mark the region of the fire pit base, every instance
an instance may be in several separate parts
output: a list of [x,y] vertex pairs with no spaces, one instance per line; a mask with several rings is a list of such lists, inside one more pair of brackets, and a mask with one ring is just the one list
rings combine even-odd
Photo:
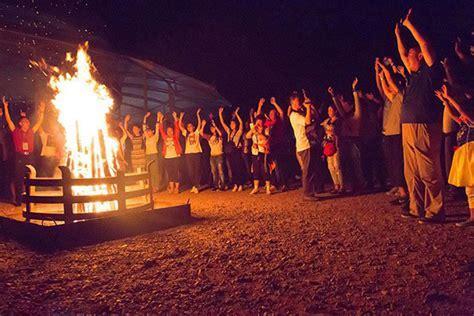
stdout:
[[170,206],[154,209],[152,210],[121,212],[112,216],[107,216],[95,219],[80,221],[68,224],[48,225],[42,225],[35,223],[29,223],[14,216],[0,216],[0,233],[36,248],[50,249],[53,248],[67,248],[90,244],[137,235],[190,223],[192,222],[189,203],[181,205]]

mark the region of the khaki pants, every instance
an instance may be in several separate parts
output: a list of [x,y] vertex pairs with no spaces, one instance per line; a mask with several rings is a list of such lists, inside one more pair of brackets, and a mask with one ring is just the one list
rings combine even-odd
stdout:
[[409,194],[410,202],[410,212],[414,215],[423,215],[426,217],[432,217],[438,215],[444,215],[444,181],[442,175],[440,160],[440,154],[442,135],[440,124],[419,124],[411,123],[409,124],[402,124],[402,132],[404,163],[404,172]]

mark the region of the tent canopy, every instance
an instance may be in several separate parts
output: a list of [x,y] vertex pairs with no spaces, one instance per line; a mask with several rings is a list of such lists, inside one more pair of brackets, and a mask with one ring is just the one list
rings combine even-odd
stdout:
[[[227,107],[231,104],[219,94],[215,87],[186,75],[174,71],[150,61],[117,54],[107,51],[95,49],[91,42],[89,52],[93,63],[98,71],[96,75],[98,81],[104,83],[111,91],[115,101],[114,112],[120,115],[127,114],[142,115],[148,111],[184,111],[201,107],[208,111],[214,110],[221,105]],[[37,102],[48,98],[47,78],[38,70],[30,66],[30,60],[39,60],[43,57],[48,64],[62,66],[67,52],[75,53],[79,43],[72,43],[50,39],[45,37],[0,28],[0,66],[2,70],[0,81],[3,89],[2,93],[13,98],[15,102],[24,103],[26,107]]]

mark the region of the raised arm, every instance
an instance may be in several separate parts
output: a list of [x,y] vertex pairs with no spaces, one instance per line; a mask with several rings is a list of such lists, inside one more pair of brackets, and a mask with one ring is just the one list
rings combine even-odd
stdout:
[[402,24],[410,31],[420,47],[426,64],[430,67],[435,63],[436,59],[436,55],[434,50],[431,44],[424,35],[420,33],[419,29],[414,26],[412,22],[412,14],[413,10],[410,8]]
[[163,119],[164,117],[162,113],[160,112],[158,112],[157,115],[157,129],[161,135],[163,139],[166,139],[166,134],[164,130],[163,123]]
[[406,69],[407,68],[409,72],[410,71],[408,65],[408,51],[403,41],[401,33],[400,25],[398,22],[395,26],[395,32],[397,44],[398,51],[401,59]]
[[127,114],[124,119],[124,130],[126,134],[129,138],[133,138],[133,136],[129,130],[128,128],[128,124],[131,118],[132,117],[128,114]]
[[343,108],[341,104],[337,98],[335,94],[334,90],[332,87],[328,87],[328,92],[330,95],[333,103],[340,116],[340,117],[344,118],[346,115],[347,114]]
[[381,64],[381,68],[384,74],[384,77],[389,88],[395,95],[399,93],[399,88],[398,86],[393,79],[393,78],[390,71],[389,71],[385,65]]
[[359,119],[361,118],[361,105],[358,91],[357,90],[358,78],[356,77],[353,82],[352,85],[353,94],[354,100],[354,105],[355,109],[354,113],[353,118],[358,120]]
[[210,135],[205,133],[204,134],[204,129],[207,123],[207,121],[206,120],[202,120],[201,125],[199,131],[199,135],[205,139],[209,141],[210,137]]
[[220,122],[222,126],[227,134],[230,134],[230,130],[229,126],[225,123],[225,121],[223,117],[223,113],[224,109],[225,108],[221,107],[219,109],[219,116]]
[[244,125],[242,120],[239,114],[239,112],[240,108],[238,107],[237,107],[234,113],[239,123],[239,126],[238,131],[241,132],[243,131],[243,125]]
[[284,117],[284,113],[282,109],[278,104],[276,101],[275,97],[273,97],[270,99],[270,103],[275,107],[275,109],[278,113],[281,119],[285,118]]
[[39,110],[39,115],[37,121],[33,127],[32,128],[33,133],[37,132],[38,130],[41,126],[43,122],[44,116],[45,107],[45,103],[44,102],[40,102],[38,110]]
[[311,123],[311,108],[312,106],[311,101],[307,96],[303,89],[304,99],[304,100],[303,104],[306,109],[305,120],[305,125],[310,125]]
[[198,108],[197,112],[196,113],[197,119],[197,123],[196,130],[200,131],[201,130],[201,126],[202,120],[200,115],[201,113],[201,108]]
[[379,79],[381,83],[383,92],[386,97],[389,101],[392,101],[396,94],[394,91],[392,91],[387,83],[386,78],[384,72],[381,72],[379,75]]
[[473,115],[466,111],[464,109],[450,94],[446,85],[442,85],[442,93],[445,100],[447,100],[450,105],[462,116],[458,117],[463,120],[468,119],[469,123],[473,125],[474,119]]
[[265,99],[264,98],[260,98],[258,103],[257,110],[257,116],[261,114],[262,113],[262,109],[265,102]]
[[380,96],[385,100],[387,98],[382,87],[380,75],[381,70],[379,64],[380,62],[378,56],[375,61],[375,66],[374,64],[375,72],[376,85]]
[[176,122],[177,122],[179,129],[184,136],[186,135],[186,130],[183,124],[183,118],[185,114],[184,112],[181,112],[178,119],[177,120],[177,115],[174,111],[173,113],[173,117],[175,121]]
[[12,132],[14,131],[16,127],[11,118],[9,108],[9,104],[5,97],[2,98],[2,99],[4,107],[5,113],[5,117],[7,124],[9,128]]
[[[143,120],[142,125],[142,129],[144,133],[146,130],[147,128],[147,121],[148,117],[152,114],[149,112],[147,112],[144,117]],[[143,134],[145,138],[146,137],[145,133]]]

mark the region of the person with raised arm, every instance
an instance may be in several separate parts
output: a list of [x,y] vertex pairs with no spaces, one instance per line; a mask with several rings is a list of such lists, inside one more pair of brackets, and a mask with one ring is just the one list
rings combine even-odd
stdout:
[[474,103],[472,99],[468,100],[461,105],[451,94],[447,86],[443,85],[442,89],[434,92],[442,103],[451,117],[460,127],[457,133],[457,148],[454,153],[452,164],[449,172],[448,183],[457,187],[464,187],[468,202],[469,212],[468,220],[455,224],[460,227],[465,227],[474,225]]
[[145,140],[145,155],[147,167],[150,162],[148,173],[149,171],[151,179],[151,183],[154,193],[158,192],[159,188],[160,180],[160,176],[158,162],[158,149],[157,145],[159,140],[159,135],[158,114],[156,120],[155,129],[154,131],[148,126],[147,121],[150,116],[151,116],[151,112],[147,112],[143,119],[143,132]]
[[124,131],[131,143],[131,152],[130,150],[132,172],[141,172],[145,170],[146,161],[144,137],[142,130],[138,124],[132,124],[132,131],[129,130],[129,124],[131,119],[131,115],[126,115],[124,121],[123,127]]
[[288,139],[286,134],[284,118],[285,118],[285,113],[277,102],[275,97],[271,97],[270,103],[273,107],[269,112],[267,120],[265,122],[265,127],[269,129],[269,143],[270,151],[269,160],[274,171],[276,183],[279,186],[281,191],[286,191],[288,183],[288,176],[287,172],[288,168]]
[[359,93],[357,89],[358,81],[357,76],[352,83],[352,89],[354,102],[351,104],[341,95],[337,95],[332,87],[328,87],[328,93],[330,94],[333,104],[339,115],[339,119],[341,120],[341,133],[338,144],[341,151],[342,159],[342,170],[348,181],[344,181],[344,183],[350,182],[352,191],[352,193],[357,193],[362,189],[363,183],[363,176],[361,158],[360,126],[361,122],[361,105]]
[[391,203],[395,205],[400,205],[406,209],[408,206],[408,199],[405,180],[403,174],[403,152],[401,132],[401,124],[400,122],[403,99],[403,88],[398,86],[393,79],[392,75],[388,68],[377,58],[375,62],[375,69],[377,85],[384,101],[382,117],[382,121],[383,147],[385,156],[385,160],[391,184],[397,196]]
[[205,133],[204,129],[207,123],[205,120],[202,120],[201,129],[200,134],[201,132],[202,137],[208,141],[210,149],[210,163],[213,183],[212,184],[212,190],[214,191],[225,190],[224,165],[224,161],[223,140],[222,133],[213,120],[211,120],[210,131],[211,135]]
[[183,122],[184,113],[181,113],[179,119],[179,127],[183,136],[185,137],[185,156],[188,172],[189,179],[192,186],[191,193],[199,193],[200,184],[202,168],[201,164],[202,154],[202,150],[200,142],[201,118],[200,114],[202,110],[199,108],[196,113],[197,121],[196,127],[192,122],[188,122],[185,129]]
[[38,114],[37,121],[31,128],[30,121],[26,116],[22,116],[19,121],[17,127],[10,116],[9,102],[3,97],[3,102],[5,113],[5,118],[12,135],[15,153],[15,158],[14,179],[13,183],[14,187],[13,194],[13,203],[17,206],[21,206],[21,194],[23,193],[24,179],[26,169],[26,165],[33,164],[34,144],[34,134],[38,131],[42,124],[44,118],[45,104],[44,102],[40,102],[38,109]]
[[306,127],[311,124],[311,101],[306,96],[302,103],[299,94],[295,92],[290,97],[290,105],[287,113],[293,130],[296,141],[296,156],[301,168],[302,175],[303,199],[309,201],[315,201],[319,199],[315,195],[315,185],[316,159],[320,159],[313,149],[306,133]]
[[436,103],[434,90],[442,84],[442,73],[433,48],[431,44],[413,23],[413,10],[410,9],[402,23],[412,34],[418,45],[408,49],[403,41],[401,31],[401,25],[397,23],[395,27],[395,34],[400,56],[409,73],[408,83],[404,96],[401,116],[405,179],[407,184],[410,202],[408,210],[402,210],[402,218],[417,218],[420,223],[439,223],[445,221],[444,198],[444,182],[442,174],[440,158],[442,134],[441,120],[442,112],[440,108]]
[[164,125],[164,115],[159,111],[157,115],[158,119],[158,129],[163,140],[162,147],[162,151],[164,159],[164,164],[168,177],[168,192],[178,194],[180,183],[179,179],[180,171],[180,158],[182,154],[182,148],[179,140],[180,134],[179,119],[177,113],[173,111],[173,124],[166,127],[166,132]]
[[226,159],[228,159],[231,172],[231,182],[233,186],[232,192],[243,191],[243,187],[245,179],[243,169],[244,171],[244,166],[242,156],[242,146],[243,126],[243,122],[239,114],[239,107],[234,111],[232,120],[230,122],[230,126],[226,124],[223,115],[224,109],[222,106],[219,110],[219,118],[222,126],[227,136],[227,141],[225,145],[225,149]]

